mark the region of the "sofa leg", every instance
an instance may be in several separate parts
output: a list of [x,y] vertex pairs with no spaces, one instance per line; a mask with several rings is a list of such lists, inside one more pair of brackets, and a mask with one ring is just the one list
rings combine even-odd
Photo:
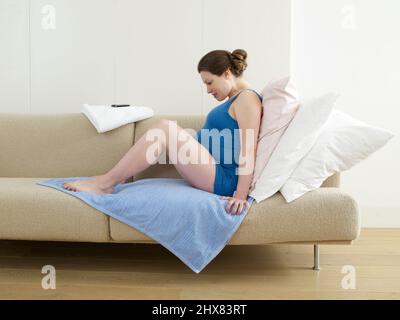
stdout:
[[319,259],[319,244],[314,244],[314,265],[313,270],[319,271],[320,270]]

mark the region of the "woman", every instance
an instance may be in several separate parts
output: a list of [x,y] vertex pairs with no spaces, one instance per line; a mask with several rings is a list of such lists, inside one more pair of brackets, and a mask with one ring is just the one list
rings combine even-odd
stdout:
[[[207,119],[202,129],[197,132],[196,137],[192,136],[173,121],[162,119],[149,129],[111,170],[103,175],[95,176],[93,180],[81,180],[64,183],[64,188],[73,191],[93,192],[99,194],[112,193],[114,186],[143,171],[156,162],[148,160],[146,151],[155,144],[150,139],[153,130],[161,130],[167,138],[159,143],[158,158],[164,150],[168,152],[169,159],[173,159],[173,163],[176,169],[183,178],[194,187],[209,192],[222,195],[221,199],[229,200],[226,207],[227,212],[233,214],[240,214],[245,206],[249,206],[247,198],[252,180],[255,160],[257,142],[262,112],[262,99],[241,76],[247,66],[247,52],[238,48],[232,52],[221,50],[210,51],[200,61],[198,65],[198,71],[207,88],[207,92],[219,101],[228,100],[216,107],[207,115]],[[203,133],[211,130],[219,132],[224,131],[230,133],[234,141],[229,147],[225,147],[225,141],[219,144],[220,148],[208,148],[209,140],[205,141]],[[182,161],[175,155],[183,145],[197,155],[195,161]],[[233,157],[219,157],[224,161],[216,161],[215,154],[230,150]],[[170,142],[170,135],[178,136],[175,154]],[[235,148],[237,152],[233,152],[233,145],[237,146],[239,142],[239,148]],[[240,173],[245,166],[247,175]],[[252,138],[248,138],[247,132],[251,133]],[[238,155],[243,161],[237,161]]]

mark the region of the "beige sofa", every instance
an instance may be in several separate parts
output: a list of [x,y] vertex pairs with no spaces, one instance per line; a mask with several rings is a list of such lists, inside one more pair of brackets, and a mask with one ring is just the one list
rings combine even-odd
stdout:
[[[204,115],[157,116],[104,133],[99,134],[83,114],[21,114],[1,113],[0,121],[0,239],[17,240],[146,243],[157,243],[150,238],[138,231],[96,210],[77,198],[51,188],[34,184],[39,180],[58,177],[92,176],[104,173],[114,166],[127,151],[145,132],[150,125],[161,118],[176,120],[181,127],[199,130],[206,119]],[[247,215],[238,230],[230,240],[229,245],[252,245],[284,243],[314,245],[314,269],[319,270],[319,244],[351,244],[360,234],[360,223],[357,202],[339,188],[340,178],[339,173],[324,181],[323,187],[308,193],[288,205],[279,192],[270,198],[258,204],[254,201]],[[172,164],[156,164],[127,182],[150,177],[181,178]]]

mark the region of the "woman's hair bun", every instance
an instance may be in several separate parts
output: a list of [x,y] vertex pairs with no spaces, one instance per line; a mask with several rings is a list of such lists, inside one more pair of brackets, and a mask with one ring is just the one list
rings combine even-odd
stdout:
[[244,71],[247,67],[247,53],[245,50],[241,49],[235,49],[231,54],[232,71],[237,77],[241,76]]
[[234,57],[238,59],[245,60],[247,59],[247,52],[245,50],[241,49],[237,49],[235,50],[230,54]]

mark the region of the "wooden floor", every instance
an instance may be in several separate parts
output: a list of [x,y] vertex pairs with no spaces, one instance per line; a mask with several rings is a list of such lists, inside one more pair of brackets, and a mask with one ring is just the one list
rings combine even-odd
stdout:
[[[320,253],[321,271],[313,271],[313,247],[309,245],[227,246],[202,272],[196,274],[165,248],[156,244],[110,244],[18,241],[0,241],[0,299],[213,299],[400,299],[400,229],[364,229],[359,239],[350,246],[330,245],[321,246]],[[41,283],[44,276],[41,272],[43,265],[53,265],[56,270],[56,289],[43,290]],[[354,266],[356,273],[356,289],[343,289],[341,280],[347,275],[342,272],[342,268],[347,265]]]

